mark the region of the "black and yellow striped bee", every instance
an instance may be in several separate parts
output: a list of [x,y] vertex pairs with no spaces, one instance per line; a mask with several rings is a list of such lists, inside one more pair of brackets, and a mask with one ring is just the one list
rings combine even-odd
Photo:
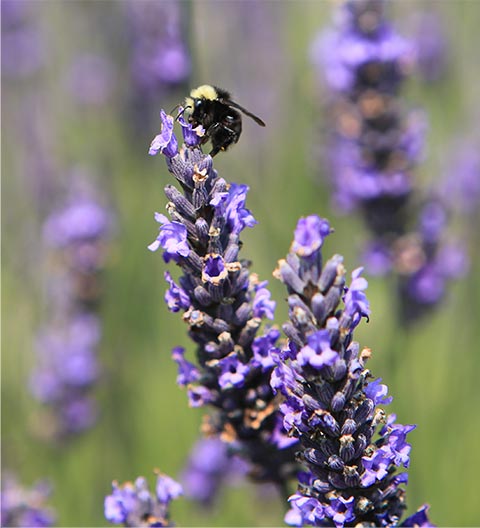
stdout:
[[211,139],[212,149],[209,155],[214,156],[220,151],[224,151],[232,144],[237,142],[241,134],[242,128],[242,121],[241,112],[251,118],[260,126],[266,126],[261,119],[244,108],[237,103],[231,100],[229,92],[220,88],[208,85],[203,85],[191,90],[190,96],[185,99],[184,115],[194,128],[200,124],[206,131],[199,144],[203,144]]

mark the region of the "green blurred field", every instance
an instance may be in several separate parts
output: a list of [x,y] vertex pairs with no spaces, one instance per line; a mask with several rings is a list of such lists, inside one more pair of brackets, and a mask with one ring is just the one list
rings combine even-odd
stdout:
[[[160,256],[145,249],[158,233],[152,212],[163,211],[166,201],[162,189],[170,178],[162,159],[147,156],[148,144],[156,133],[157,107],[150,123],[139,129],[125,110],[129,85],[125,53],[126,46],[118,1],[41,1],[41,25],[48,36],[49,60],[43,72],[23,81],[2,80],[2,323],[2,467],[17,471],[25,485],[45,476],[55,485],[51,502],[58,512],[60,526],[104,526],[103,501],[113,479],[126,480],[141,474],[152,477],[153,467],[177,477],[198,431],[202,413],[187,407],[186,394],[175,384],[176,368],[170,357],[171,347],[181,344],[192,350],[179,316],[168,312],[163,303],[165,265]],[[330,21],[331,4],[323,1],[293,1],[231,2],[204,0],[185,5],[190,15],[189,35],[194,61],[193,86],[207,81],[232,90],[237,100],[263,117],[269,126],[264,130],[245,120],[242,141],[229,152],[214,159],[217,170],[229,181],[247,183],[251,188],[248,204],[260,224],[243,235],[243,255],[252,260],[260,277],[270,279],[280,325],[286,318],[285,291],[271,276],[277,260],[286,254],[298,216],[315,213],[329,218],[337,232],[326,242],[325,253],[343,253],[349,271],[359,265],[357,251],[364,237],[363,225],[357,217],[339,217],[329,208],[328,189],[322,182],[317,150],[322,122],[320,106],[321,95],[306,53],[314,34]],[[31,120],[38,133],[51,134],[56,181],[61,182],[70,166],[78,164],[91,168],[114,207],[119,222],[105,279],[104,336],[100,353],[105,373],[97,392],[101,415],[98,426],[62,449],[49,447],[30,435],[31,416],[36,407],[26,387],[34,356],[33,336],[45,317],[40,246],[42,217],[35,205],[31,174],[25,161],[31,148],[23,126]],[[410,512],[425,502],[431,503],[431,519],[440,526],[471,526],[480,524],[477,501],[479,488],[480,378],[480,253],[477,226],[471,225],[468,232],[472,263],[469,278],[455,284],[441,310],[405,336],[396,328],[393,293],[382,279],[370,279],[371,321],[360,329],[356,338],[374,351],[370,369],[388,384],[400,422],[419,424],[411,435],[412,459],[407,496]],[[426,108],[430,116],[429,155],[418,175],[423,183],[434,182],[453,137],[470,129],[478,116],[478,91],[480,72],[478,65],[480,2],[459,0],[430,3],[392,1],[399,27],[408,27],[408,16],[420,6],[433,6],[446,18],[453,56],[451,77],[432,88],[412,81],[406,95],[411,103]],[[173,505],[173,516],[178,526],[281,526],[284,507],[276,498],[258,498],[256,488],[245,486],[240,489],[227,489],[214,512],[204,513],[182,499]],[[69,102],[60,81],[62,69],[80,51],[103,52],[112,59],[117,69],[117,84],[113,101],[101,110],[80,110]],[[27,104],[33,94],[40,95],[45,119],[29,113]],[[168,111],[185,96],[181,89],[158,103]]]

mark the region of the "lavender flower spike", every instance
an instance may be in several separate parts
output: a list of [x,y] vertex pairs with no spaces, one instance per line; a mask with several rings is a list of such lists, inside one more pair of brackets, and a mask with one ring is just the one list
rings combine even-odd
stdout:
[[30,390],[35,399],[45,406],[37,414],[37,433],[50,441],[63,441],[89,429],[96,421],[97,407],[92,390],[101,375],[101,367],[97,357],[97,353],[102,331],[100,318],[97,312],[102,295],[101,274],[105,266],[108,250],[107,241],[112,232],[113,220],[111,213],[99,201],[93,188],[88,189],[86,181],[75,179],[71,194],[64,207],[50,214],[44,225],[43,236],[46,252],[54,266],[49,266],[47,275],[48,283],[49,318],[39,333],[36,350],[36,363],[30,379]]
[[[290,252],[285,260],[281,260],[275,274],[287,286],[290,321],[283,326],[289,339],[284,349],[276,352],[277,365],[272,375],[272,387],[286,398],[281,405],[285,427],[291,436],[299,439],[298,458],[307,470],[300,474],[298,490],[290,499],[291,509],[284,518],[288,524],[299,526],[401,526],[400,519],[406,507],[403,487],[407,482],[407,474],[398,470],[409,465],[410,446],[406,441],[406,435],[415,427],[396,424],[394,415],[387,415],[382,408],[390,403],[386,386],[373,379],[365,365],[371,354],[369,348],[362,349],[353,339],[353,330],[370,311],[365,292],[368,283],[360,276],[361,270],[354,270],[350,287],[345,284],[345,270],[342,257],[336,254],[323,265],[321,249],[325,237],[330,231],[328,222],[315,216],[299,220]],[[429,526],[424,507],[402,525],[410,526],[422,516],[422,526]],[[307,245],[315,249],[305,253],[305,240],[318,242]]]
[[54,525],[55,521],[55,516],[51,509],[47,508],[45,504],[46,500],[50,494],[50,486],[45,482],[40,481],[31,488],[27,489],[21,486],[13,474],[6,472],[2,475],[1,496],[1,526],[18,527],[49,527]]
[[126,482],[120,486],[115,480],[112,484],[112,494],[106,496],[104,503],[104,513],[107,520],[114,524],[122,524],[127,527],[165,527],[174,526],[169,519],[169,505],[172,500],[178,498],[183,492],[182,486],[166,475],[156,471],[157,477],[155,493],[152,493],[149,489],[147,480],[143,477],[138,477],[134,483]]
[[263,335],[258,333],[262,322],[273,318],[275,305],[264,282],[248,269],[249,263],[239,257],[241,244],[240,233],[247,227],[253,227],[257,222],[245,205],[248,186],[230,183],[218,176],[212,165],[212,158],[202,153],[198,145],[203,131],[194,129],[180,117],[178,121],[184,137],[184,146],[171,149],[166,145],[178,145],[173,129],[173,119],[162,111],[162,131],[154,149],[164,154],[170,172],[181,187],[181,191],[170,184],[164,188],[169,201],[167,208],[170,218],[157,213],[156,218],[161,225],[158,237],[148,248],[153,251],[162,249],[165,262],[172,260],[183,270],[178,282],[168,273],[165,277],[169,286],[165,298],[170,311],[183,313],[183,319],[189,326],[189,336],[197,345],[195,365],[186,359],[183,349],[175,348],[172,356],[179,366],[178,383],[187,387],[190,405],[196,407],[208,405],[215,410],[206,421],[205,431],[209,436],[220,437],[229,444],[229,451],[237,453],[253,465],[252,475],[259,480],[271,480],[282,487],[294,467],[292,443],[282,432],[277,400],[268,382],[274,366],[269,351],[279,338],[279,330],[266,326]]

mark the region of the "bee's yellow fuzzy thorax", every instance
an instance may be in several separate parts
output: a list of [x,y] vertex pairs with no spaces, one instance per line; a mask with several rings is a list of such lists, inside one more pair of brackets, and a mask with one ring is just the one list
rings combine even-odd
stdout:
[[201,98],[209,100],[213,100],[217,99],[218,95],[216,90],[213,86],[209,85],[202,85],[197,88],[191,90],[190,96],[195,99],[197,98]]

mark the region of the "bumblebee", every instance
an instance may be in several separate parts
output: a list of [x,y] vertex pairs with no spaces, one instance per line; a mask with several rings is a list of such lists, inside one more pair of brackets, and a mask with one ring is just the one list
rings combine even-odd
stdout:
[[242,113],[250,117],[259,125],[265,127],[265,122],[232,100],[229,93],[225,90],[209,85],[203,85],[191,91],[190,96],[186,98],[184,112],[186,117],[193,127],[200,125],[204,128],[205,132],[199,144],[203,144],[211,139],[212,149],[209,155],[214,156],[220,151],[225,151],[232,143],[237,143],[242,131]]

